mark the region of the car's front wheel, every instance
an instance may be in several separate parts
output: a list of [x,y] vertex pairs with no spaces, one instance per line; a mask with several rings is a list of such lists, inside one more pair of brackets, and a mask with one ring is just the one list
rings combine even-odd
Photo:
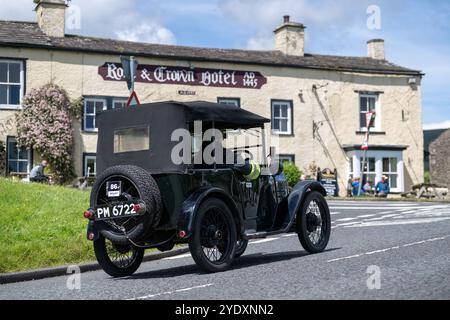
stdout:
[[144,249],[138,248],[128,245],[118,245],[114,244],[103,236],[100,235],[99,239],[94,242],[94,251],[98,262],[104,271],[108,274],[114,277],[123,277],[132,275],[139,267],[142,262],[144,254]]
[[326,247],[328,243],[331,231],[331,221],[329,209],[326,200],[319,192],[313,191],[307,195],[300,211],[297,216],[297,224],[296,224],[298,236],[302,246],[308,253],[318,253],[323,251]]
[[235,255],[235,250],[237,239],[237,234],[235,222],[232,213],[224,202],[215,198],[210,198],[203,202],[198,211],[194,225],[193,232],[189,244],[190,251],[193,258],[197,265],[203,270],[207,272],[218,272],[226,270],[230,267]]

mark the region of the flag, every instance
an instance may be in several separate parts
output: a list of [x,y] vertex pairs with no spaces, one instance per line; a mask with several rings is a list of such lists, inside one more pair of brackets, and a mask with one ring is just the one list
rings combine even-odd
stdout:
[[370,130],[370,127],[373,122],[375,118],[376,114],[375,112],[367,112],[366,115],[366,132],[364,138],[363,143],[361,147],[362,150],[368,150],[369,146],[368,146]]

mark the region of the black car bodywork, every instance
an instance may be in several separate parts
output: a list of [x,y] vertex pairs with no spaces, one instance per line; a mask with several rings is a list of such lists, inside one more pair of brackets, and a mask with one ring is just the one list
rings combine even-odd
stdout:
[[[206,102],[163,102],[142,105],[138,107],[109,110],[98,113],[97,181],[92,191],[88,230],[88,239],[95,242],[104,237],[108,239],[122,251],[126,248],[157,248],[163,251],[171,249],[176,243],[189,243],[193,241],[197,217],[204,203],[209,199],[217,199],[225,205],[232,215],[236,231],[235,240],[245,242],[253,238],[261,238],[280,233],[299,232],[299,215],[305,210],[307,195],[313,193],[317,199],[318,215],[311,214],[306,218],[304,230],[324,229],[323,241],[328,242],[329,234],[329,212],[326,203],[321,197],[326,195],[324,188],[316,181],[301,181],[290,192],[281,166],[274,161],[270,164],[260,163],[262,175],[252,180],[247,179],[242,164],[173,163],[172,153],[178,142],[173,136],[173,132],[178,129],[184,129],[193,134],[196,121],[202,121],[202,131],[212,128],[219,130],[233,130],[258,128],[262,130],[269,120],[237,107]],[[148,200],[145,215],[151,214],[147,208],[158,205],[158,219],[148,222],[144,232],[134,238],[127,235],[127,227],[114,226],[114,221],[98,221],[96,210],[107,200],[98,201],[105,192],[105,182],[113,180],[119,180],[125,175],[121,173],[109,173],[112,168],[131,166],[142,169],[150,175],[156,183],[159,194],[154,200]],[[112,199],[118,203],[139,201],[139,190],[137,195],[122,199]],[[126,275],[135,272],[110,272],[104,268],[109,273],[116,276]],[[124,148],[122,140],[136,145],[130,149]],[[132,136],[125,138],[119,134],[130,131]],[[263,147],[264,156],[273,151]],[[206,271],[222,271],[211,267]],[[133,191],[138,189],[135,184],[131,183]],[[271,159],[276,159],[276,155],[270,154]],[[117,229],[116,235],[109,229]],[[215,237],[221,236],[217,230]],[[319,251],[324,249],[323,242]],[[161,203],[155,205],[152,201]]]

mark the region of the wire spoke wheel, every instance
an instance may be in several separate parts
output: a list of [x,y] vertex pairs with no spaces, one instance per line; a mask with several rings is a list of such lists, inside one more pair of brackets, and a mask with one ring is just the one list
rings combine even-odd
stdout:
[[135,247],[131,245],[119,245],[114,243],[100,235],[99,239],[94,242],[94,252],[99,263],[105,272],[114,277],[122,277],[131,275],[138,269],[143,259],[144,253],[144,249]]
[[303,207],[299,211],[297,215],[296,226],[299,239],[304,249],[311,253],[315,253],[322,252],[326,247],[328,243],[331,231],[331,220],[328,206],[324,197],[318,192],[312,190],[306,197],[303,203]]
[[189,246],[192,256],[198,266],[206,272],[217,272],[226,270],[231,264],[234,258],[236,242],[237,242],[236,225],[232,214],[226,204],[220,200],[215,198],[209,198],[202,203],[197,213],[193,229],[193,234],[190,239]]
[[307,233],[308,237],[312,243],[316,245],[320,243],[323,238],[323,223],[322,214],[320,210],[319,206],[315,199],[309,203],[306,215],[307,215]]
[[106,240],[106,248],[108,256],[110,260],[113,264],[119,268],[126,268],[133,264],[136,259],[137,255],[137,251],[133,247],[129,246],[118,246],[113,244],[110,240]]
[[223,212],[217,209],[212,209],[207,211],[202,221],[200,233],[201,235],[201,243],[203,251],[208,260],[215,264],[219,264],[223,262],[223,259],[231,249],[230,235],[230,228],[227,224]]

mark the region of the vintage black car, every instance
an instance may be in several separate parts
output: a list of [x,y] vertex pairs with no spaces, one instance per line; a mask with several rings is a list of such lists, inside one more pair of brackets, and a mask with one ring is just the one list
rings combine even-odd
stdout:
[[[173,249],[174,245],[187,243],[193,258],[198,266],[207,273],[227,270],[234,260],[244,253],[249,240],[284,233],[297,233],[301,244],[307,252],[316,253],[324,251],[330,237],[331,223],[324,188],[317,181],[301,181],[289,191],[282,165],[278,163],[274,148],[268,148],[263,128],[270,120],[237,107],[206,102],[162,102],[99,112],[97,116],[98,132],[97,163],[97,178],[91,193],[90,208],[83,214],[89,220],[86,237],[93,242],[96,258],[106,273],[117,278],[133,274],[141,264],[145,249],[154,248],[164,251]],[[213,148],[213,161],[206,161],[202,157],[211,145],[222,148],[222,153]],[[204,138],[207,132],[223,132],[224,139],[212,138]],[[183,133],[188,136],[188,151],[179,148]],[[241,145],[228,147],[225,142],[231,139],[239,144],[239,140],[248,141]],[[258,141],[253,145],[249,143],[251,139]],[[248,134],[250,140],[242,139]]]

